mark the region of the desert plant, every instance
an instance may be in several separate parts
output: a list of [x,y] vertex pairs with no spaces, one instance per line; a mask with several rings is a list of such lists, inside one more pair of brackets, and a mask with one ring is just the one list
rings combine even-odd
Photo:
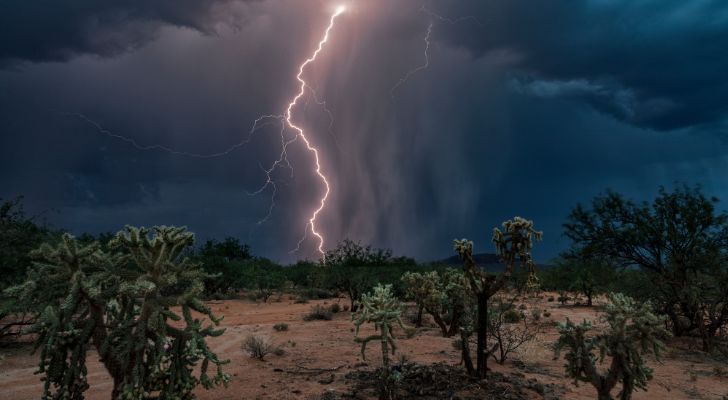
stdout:
[[[462,332],[469,332],[473,331],[477,334],[476,365],[474,369],[469,353],[467,337],[463,339],[463,359],[469,374],[481,377],[486,377],[488,352],[486,348],[487,344],[488,306],[489,299],[504,287],[513,274],[514,265],[518,261],[529,270],[529,274],[535,274],[535,268],[531,256],[531,252],[534,240],[540,240],[543,233],[533,230],[533,222],[516,216],[513,220],[506,221],[502,224],[504,231],[494,228],[492,240],[496,247],[497,253],[506,267],[503,273],[497,277],[484,271],[476,266],[472,256],[473,242],[465,239],[454,241],[454,248],[463,261],[465,275],[470,283],[469,287],[477,297],[477,315],[473,329],[463,329]],[[529,279],[532,284],[537,281]]]
[[[392,331],[393,325],[399,325],[402,329],[406,329],[401,319],[402,306],[398,299],[393,295],[391,285],[376,285],[371,293],[362,295],[360,307],[357,313],[352,316],[355,327],[355,341],[361,344],[361,350],[362,358],[365,359],[365,352],[367,344],[371,341],[377,340],[381,343],[382,363],[380,398],[391,399],[393,396],[393,386],[397,377],[393,376],[390,370],[390,363],[389,352],[395,353],[396,347]],[[372,323],[378,334],[371,335],[364,338],[358,336],[360,326],[365,323]]]
[[334,303],[329,306],[329,311],[332,313],[338,313],[341,311],[341,307],[339,303]]
[[242,344],[242,349],[249,354],[251,358],[254,358],[260,360],[264,360],[265,356],[275,351],[276,347],[266,338],[261,337],[256,335],[251,335],[246,338]]
[[515,323],[520,322],[523,318],[523,317],[522,313],[513,308],[509,308],[507,309],[499,312],[501,313],[504,323]]
[[288,331],[289,327],[290,326],[286,323],[277,323],[273,325],[273,328],[274,330],[279,332],[284,331]]
[[631,286],[632,282],[640,282],[641,286],[631,288],[630,293],[639,298],[651,300],[660,311],[669,317],[671,332],[676,336],[692,335],[701,337],[705,351],[715,350],[716,338],[728,323],[728,269],[725,262],[726,246],[728,239],[728,213],[716,211],[716,199],[704,195],[699,187],[678,186],[672,192],[662,187],[653,202],[633,202],[612,191],[594,198],[589,209],[578,204],[571,213],[565,226],[565,235],[573,241],[572,254],[578,257],[609,259],[621,267],[626,267],[631,276],[638,279],[625,280],[625,286]]
[[[597,390],[598,400],[612,400],[611,392],[618,382],[622,381],[622,390],[619,395],[621,400],[628,400],[636,389],[646,389],[647,382],[652,379],[652,369],[647,366],[643,354],[653,353],[657,358],[664,347],[660,339],[670,334],[664,328],[664,318],[657,316],[652,312],[652,306],[649,302],[638,305],[631,297],[620,294],[610,294],[604,319],[608,326],[606,332],[590,337],[586,335],[593,326],[586,320],[577,325],[567,319],[565,323],[557,325],[560,336],[555,346],[555,356],[560,358],[560,352],[564,349],[569,350],[565,355],[566,362],[566,371],[576,385],[580,381],[590,382]],[[602,362],[608,357],[612,358],[605,374],[600,373],[597,367],[597,361]]]
[[320,305],[316,305],[311,308],[310,312],[303,317],[304,321],[325,320],[331,320],[333,317],[332,313],[329,308]]
[[416,302],[418,306],[417,326],[421,326],[421,314],[423,309],[429,314],[440,328],[444,337],[451,337],[459,331],[461,317],[465,309],[470,302],[467,287],[469,283],[461,271],[447,270],[440,273],[433,271],[423,273],[417,272],[406,272],[401,279],[405,286],[405,295]]
[[495,343],[495,351],[491,350],[491,354],[494,360],[500,364],[504,364],[510,354],[522,346],[534,340],[542,330],[543,325],[540,321],[540,311],[532,312],[532,318],[528,318],[520,313],[514,308],[512,303],[499,299],[489,308],[488,327],[488,335]]
[[[34,308],[43,310],[31,332],[37,334],[36,347],[41,349],[39,372],[44,375],[43,398],[82,399],[84,391],[88,388],[86,362],[87,351],[91,345],[95,347],[102,363],[113,380],[112,399],[140,399],[155,391],[161,399],[190,399],[195,386],[200,383],[206,388],[229,381],[229,377],[220,369],[224,363],[207,346],[206,337],[221,335],[224,330],[214,328],[220,321],[200,299],[206,274],[185,255],[193,242],[195,236],[183,228],[161,226],[151,229],[128,227],[118,233],[108,244],[108,251],[104,251],[99,243],[81,244],[67,233],[55,247],[45,244],[33,252],[34,263],[24,284],[9,289],[8,293]],[[200,319],[193,317],[193,310],[211,319],[212,325],[204,326]],[[217,367],[216,375],[210,377],[207,372],[210,363]],[[179,307],[181,316],[171,308]]]

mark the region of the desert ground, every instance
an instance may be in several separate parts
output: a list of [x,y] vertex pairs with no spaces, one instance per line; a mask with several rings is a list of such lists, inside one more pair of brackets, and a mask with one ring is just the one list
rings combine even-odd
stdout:
[[[331,321],[304,321],[302,317],[316,304],[327,305],[337,302],[348,305],[348,299],[317,300],[297,305],[289,295],[264,303],[242,300],[215,301],[208,303],[217,313],[226,316],[222,324],[227,329],[224,335],[210,340],[211,346],[219,356],[231,360],[225,369],[231,376],[230,386],[207,390],[198,387],[197,393],[200,399],[208,400],[273,399],[317,399],[326,394],[343,394],[349,392],[353,383],[350,377],[352,372],[375,369],[381,362],[378,345],[372,344],[367,349],[365,361],[361,358],[359,345],[353,342],[353,328],[350,311],[336,313]],[[551,321],[597,319],[598,307],[592,308],[548,302],[545,296],[527,301],[527,308],[538,307],[550,313],[544,330],[537,339],[521,348],[502,366],[490,360],[489,365],[493,371],[509,374],[521,374],[526,379],[534,379],[553,388],[556,398],[571,399],[596,399],[595,390],[587,382],[576,386],[564,375],[563,360],[555,360],[550,346],[557,338],[556,327]],[[726,399],[728,395],[728,364],[701,354],[697,346],[681,341],[671,340],[660,362],[653,359],[654,377],[646,391],[639,391],[634,396],[635,400],[660,399]],[[29,354],[32,348],[29,344],[0,347],[0,398],[20,400],[41,398],[41,384],[39,376],[35,374],[38,356]],[[395,359],[401,355],[418,364],[443,363],[456,366],[460,361],[459,351],[452,346],[453,338],[443,338],[435,325],[428,320],[409,340],[401,330],[395,332],[398,337],[398,351]],[[109,399],[112,383],[95,356],[89,358],[89,384],[88,399]],[[241,347],[242,342],[251,334],[267,337],[286,351],[283,355],[268,355],[263,362],[250,357]],[[278,332],[273,329],[275,323],[288,323],[288,331]],[[371,327],[362,327],[362,336],[370,333]],[[533,398],[541,398],[534,391]]]

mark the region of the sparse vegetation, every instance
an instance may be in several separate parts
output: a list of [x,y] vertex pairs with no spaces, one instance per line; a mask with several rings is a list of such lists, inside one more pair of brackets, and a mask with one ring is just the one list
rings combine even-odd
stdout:
[[542,331],[542,325],[540,322],[540,312],[536,313],[532,313],[532,317],[528,318],[516,309],[511,301],[506,301],[502,298],[498,298],[493,304],[489,306],[488,325],[488,334],[490,339],[495,343],[493,347],[489,352],[495,361],[502,365],[508,358],[510,354],[529,342],[535,339],[538,334]]
[[254,335],[249,335],[244,341],[242,345],[242,349],[252,358],[260,360],[264,360],[265,356],[269,354],[274,352],[277,348],[271,343],[269,339],[260,336]]
[[[664,329],[664,319],[653,314],[651,303],[637,304],[633,299],[621,294],[611,294],[604,321],[609,325],[606,331],[590,337],[586,335],[592,328],[592,324],[586,320],[578,325],[569,320],[558,326],[560,336],[555,346],[555,352],[557,359],[563,349],[569,350],[565,354],[567,374],[574,379],[575,384],[580,381],[589,382],[596,388],[599,400],[612,400],[611,392],[618,382],[622,382],[621,399],[630,399],[634,390],[641,389],[646,390],[647,382],[652,379],[652,369],[648,367],[643,355],[649,353],[659,356],[664,346],[660,340],[670,334]],[[605,361],[607,357],[611,358],[608,370],[603,374],[598,369],[596,363]]]
[[311,311],[302,318],[306,321],[325,320],[327,321],[332,320],[333,316],[330,308],[319,305],[315,305],[309,310]]
[[[662,192],[654,204],[635,205],[615,197],[597,198],[593,210],[573,211],[567,230],[575,245],[536,276],[530,250],[540,235],[529,221],[517,217],[493,232],[493,241],[503,268],[492,274],[476,266],[471,241],[457,240],[454,246],[463,263],[462,269],[392,257],[391,252],[345,241],[329,252],[325,262],[300,262],[288,268],[254,255],[248,246],[230,238],[192,248],[192,235],[181,228],[127,229],[115,235],[83,235],[78,238],[36,227],[46,244],[15,262],[29,262],[26,281],[3,291],[0,319],[17,335],[30,333],[38,346],[45,397],[81,399],[91,383],[85,354],[94,347],[112,380],[112,397],[123,399],[191,399],[197,384],[209,389],[230,379],[221,369],[224,363],[210,348],[206,339],[222,334],[216,312],[246,305],[256,310],[289,310],[266,319],[257,314],[253,333],[268,326],[270,336],[285,337],[285,350],[260,333],[248,336],[232,356],[265,360],[291,352],[296,356],[275,361],[274,371],[304,376],[326,386],[340,379],[340,368],[378,382],[379,397],[387,399],[421,395],[414,379],[436,379],[428,374],[437,369],[447,379],[462,381],[432,384],[438,388],[456,387],[466,391],[479,387],[488,394],[504,377],[495,373],[485,382],[488,358],[510,369],[552,374],[558,370],[531,351],[533,347],[552,349],[566,360],[567,376],[577,382],[590,382],[601,399],[628,399],[635,390],[646,389],[653,373],[648,362],[661,353],[668,330],[684,339],[672,342],[667,363],[683,362],[685,347],[700,367],[678,378],[690,385],[680,389],[696,397],[707,394],[701,387],[726,380],[720,351],[728,352],[723,288],[728,288],[726,264],[728,218],[714,212],[697,191],[681,189],[673,193]],[[322,365],[312,354],[335,344],[327,331],[341,333],[341,313],[352,310],[353,332],[364,358],[368,342],[380,342],[382,368],[372,369],[365,364]],[[426,354],[460,353],[462,367],[437,368],[413,362],[417,357],[392,361],[397,345],[393,331],[395,324],[404,328],[398,337],[417,337],[413,355],[422,342],[432,346],[434,329],[444,337],[454,337],[453,347],[428,348]],[[17,213],[15,202],[0,213],[0,237],[31,222]],[[637,259],[628,246],[664,252],[668,246],[694,246],[689,249],[669,249],[670,255]],[[559,392],[537,382],[529,387],[544,398],[559,398]],[[598,323],[572,321],[575,315],[594,314],[605,311]],[[680,221],[666,222],[670,212],[680,214]],[[645,227],[650,224],[668,232],[660,235]],[[327,321],[336,318],[336,324],[310,324],[304,321]],[[0,244],[0,262],[10,258]],[[402,317],[421,329],[402,326]],[[701,235],[691,230],[697,223],[705,230]],[[270,363],[243,363],[267,369]],[[690,236],[692,241],[667,236],[677,234]],[[644,227],[625,222],[626,214]],[[694,354],[695,345],[702,345],[705,353]],[[369,323],[375,331],[360,336]],[[316,331],[316,342],[304,335]],[[211,342],[226,349],[225,340]],[[438,396],[454,395],[437,389]],[[291,310],[300,316],[291,320]],[[413,301],[406,306],[399,299]]]

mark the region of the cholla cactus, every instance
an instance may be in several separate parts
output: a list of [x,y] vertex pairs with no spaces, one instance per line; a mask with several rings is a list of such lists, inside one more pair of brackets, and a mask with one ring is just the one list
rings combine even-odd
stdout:
[[[420,309],[418,317],[418,322],[421,318],[421,313],[423,309],[432,316],[434,320],[440,328],[444,337],[450,337],[458,333],[465,308],[469,304],[468,287],[468,281],[462,272],[448,269],[439,274],[436,270],[424,273],[412,272],[404,273],[401,279],[405,286],[405,293],[408,298],[415,301]],[[444,317],[449,314],[449,318]]]
[[534,240],[541,240],[542,233],[533,229],[533,222],[516,216],[513,220],[506,221],[502,224],[504,231],[494,228],[492,240],[496,247],[497,254],[506,265],[504,272],[497,277],[478,268],[473,258],[473,242],[466,239],[454,240],[454,249],[460,256],[463,261],[465,275],[468,280],[470,288],[477,297],[478,305],[478,313],[474,331],[477,332],[477,367],[473,368],[468,351],[468,346],[463,346],[463,359],[470,374],[485,378],[487,369],[487,359],[490,353],[486,350],[487,332],[487,304],[489,299],[504,287],[507,281],[511,278],[516,260],[529,268],[530,282],[531,286],[537,285],[534,265],[531,259],[531,252]]
[[[393,355],[396,351],[396,347],[392,333],[392,329],[395,324],[405,330],[405,327],[401,319],[402,307],[402,303],[392,294],[392,285],[384,285],[378,284],[374,288],[372,293],[362,295],[359,311],[352,316],[356,328],[355,331],[356,341],[362,344],[361,350],[362,358],[365,358],[365,350],[368,342],[374,340],[380,340],[382,348],[383,365],[385,369],[389,369],[389,347]],[[360,327],[365,322],[374,324],[375,331],[379,331],[379,334],[369,336],[365,338],[359,338],[358,335]]]
[[[367,343],[374,340],[379,340],[381,344],[382,359],[381,382],[381,398],[388,399],[393,398],[393,377],[390,371],[389,349],[394,354],[396,350],[392,329],[395,324],[406,329],[401,319],[402,305],[392,292],[392,286],[378,284],[370,294],[362,294],[359,311],[352,316],[355,326],[355,341],[361,343],[361,350],[362,358],[365,359],[365,352]],[[362,338],[358,337],[360,327],[365,322],[374,324],[375,331],[380,333]]]
[[531,253],[534,240],[542,240],[542,232],[534,230],[532,221],[517,216],[512,220],[506,221],[502,224],[504,231],[494,227],[492,241],[496,246],[496,252],[506,264],[513,264],[518,256],[521,263],[528,271],[528,275],[526,285],[526,290],[530,292],[536,291],[540,285],[536,273],[535,265],[532,260]]
[[[82,399],[87,385],[86,352],[91,344],[96,348],[103,364],[113,379],[113,399],[144,399],[153,395],[161,399],[191,399],[194,387],[200,383],[207,388],[227,382],[229,378],[220,368],[224,363],[206,346],[206,337],[221,335],[224,330],[214,328],[220,321],[199,299],[205,275],[199,267],[183,255],[193,242],[194,236],[183,228],[156,227],[151,230],[128,227],[109,242],[110,252],[103,252],[97,243],[81,247],[71,235],[66,234],[55,248],[46,244],[32,254],[36,261],[25,283],[9,290],[23,301],[44,309],[33,329],[38,335],[36,347],[41,349],[39,372],[45,374],[43,399]],[[191,314],[194,310],[210,319],[213,323],[206,326]],[[216,375],[210,377],[207,372],[210,363],[217,367]],[[171,307],[180,307],[182,316],[173,311]],[[184,321],[184,325],[172,324],[171,321]],[[198,363],[200,375],[195,377]]]
[[[647,382],[652,379],[652,369],[647,366],[643,354],[652,353],[658,357],[664,346],[659,338],[669,336],[664,327],[664,318],[655,315],[649,302],[638,305],[633,299],[621,294],[610,294],[610,303],[607,307],[604,319],[609,325],[607,332],[588,338],[587,334],[591,328],[591,323],[586,320],[577,325],[567,319],[566,323],[560,324],[558,328],[560,336],[555,346],[555,354],[558,359],[562,349],[569,349],[565,356],[567,374],[574,379],[575,385],[580,381],[590,382],[597,390],[599,400],[612,400],[611,391],[620,380],[623,386],[619,396],[621,400],[629,400],[634,390],[639,389],[646,390]],[[607,356],[611,358],[610,366],[604,375],[600,373],[596,365],[597,361],[604,362]]]

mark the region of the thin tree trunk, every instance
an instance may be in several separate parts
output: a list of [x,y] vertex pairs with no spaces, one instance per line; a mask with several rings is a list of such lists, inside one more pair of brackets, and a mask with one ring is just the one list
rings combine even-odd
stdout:
[[487,358],[488,354],[486,349],[487,345],[487,302],[488,298],[486,292],[478,293],[478,305],[477,328],[477,376],[481,378],[485,378],[487,374]]
[[475,371],[470,353],[470,347],[469,338],[464,331],[461,331],[461,348],[462,360],[465,366],[466,370],[469,375],[473,376],[475,375]]
[[418,310],[417,318],[416,320],[415,327],[418,328],[422,326],[422,319],[424,307],[423,305],[419,305]]

